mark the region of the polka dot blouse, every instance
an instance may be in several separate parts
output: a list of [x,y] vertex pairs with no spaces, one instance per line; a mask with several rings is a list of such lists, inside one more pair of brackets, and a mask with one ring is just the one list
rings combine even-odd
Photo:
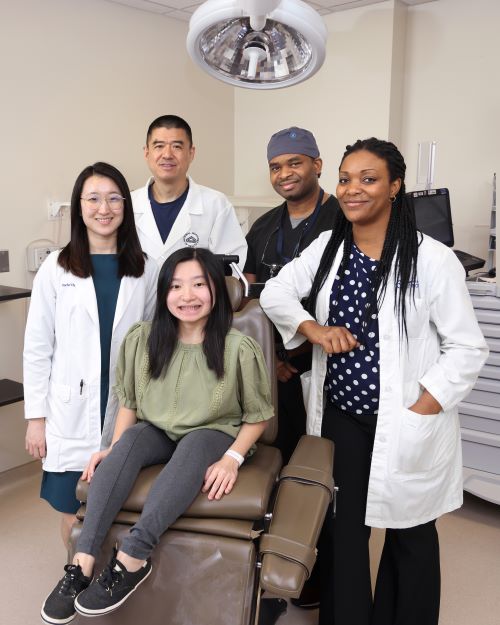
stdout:
[[337,275],[332,285],[328,326],[345,326],[362,345],[350,352],[330,355],[327,360],[327,372],[325,382],[326,391],[330,400],[341,409],[356,414],[374,414],[378,413],[379,391],[379,334],[377,312],[372,313],[369,319],[365,319],[365,311],[373,290],[373,279],[379,262],[363,254],[353,243],[348,266],[342,279]]

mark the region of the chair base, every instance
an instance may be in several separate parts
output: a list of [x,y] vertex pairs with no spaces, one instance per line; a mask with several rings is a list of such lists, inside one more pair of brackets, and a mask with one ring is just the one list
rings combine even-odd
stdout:
[[[92,619],[92,625],[180,625],[249,625],[252,621],[255,605],[255,589],[256,551],[253,541],[189,532],[169,530],[164,535],[152,555],[153,570],[151,575],[120,609],[109,615]],[[100,571],[109,560],[112,548],[124,533],[128,531],[128,526],[113,524],[96,564],[96,572]],[[72,531],[70,557],[72,557],[81,524],[77,524]],[[74,623],[80,625],[89,621],[78,615]]]

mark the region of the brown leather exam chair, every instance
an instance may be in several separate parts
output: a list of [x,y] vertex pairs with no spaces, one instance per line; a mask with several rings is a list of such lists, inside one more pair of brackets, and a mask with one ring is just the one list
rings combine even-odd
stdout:
[[[119,610],[109,615],[92,619],[94,625],[175,625],[251,625],[258,622],[258,608],[262,589],[283,598],[298,597],[316,559],[316,543],[333,491],[332,467],[333,459],[332,443],[325,439],[309,436],[302,437],[288,465],[283,468],[280,452],[271,446],[277,431],[277,419],[273,418],[258,445],[257,452],[241,467],[237,482],[232,492],[218,501],[208,501],[206,494],[200,494],[185,513],[166,532],[152,555],[153,573]],[[143,470],[110,531],[96,565],[98,571],[104,566],[119,535],[137,520],[151,484],[162,467],[156,464]],[[262,347],[270,372],[275,370],[275,358],[273,328],[256,300],[251,300],[234,318],[234,327],[256,339]],[[227,277],[233,308],[238,309],[242,293],[239,281]],[[76,493],[82,504],[77,517],[84,519],[87,483],[80,482]],[[74,550],[81,523],[73,528],[70,551]],[[276,407],[276,379],[272,374],[274,403]],[[77,615],[76,624],[86,620]]]

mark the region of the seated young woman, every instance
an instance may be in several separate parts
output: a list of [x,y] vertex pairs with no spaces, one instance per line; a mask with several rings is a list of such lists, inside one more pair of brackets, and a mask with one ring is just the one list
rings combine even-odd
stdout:
[[[211,501],[230,493],[237,479],[239,468],[264,430],[273,413],[268,373],[260,347],[254,340],[231,328],[232,311],[226,287],[222,264],[206,249],[184,248],[171,255],[162,267],[158,282],[157,302],[153,321],[134,324],[123,341],[117,365],[116,390],[120,403],[111,447],[93,454],[81,477],[90,482],[85,518],[72,563],[65,566],[65,574],[44,602],[41,613],[42,619],[51,624],[69,623],[76,615],[95,616],[109,613],[118,608],[152,572],[151,553],[165,531],[189,506],[202,489]],[[95,559],[114,519],[128,495],[141,468],[160,463],[166,463],[149,492],[140,519],[130,530],[104,570],[93,578]]]

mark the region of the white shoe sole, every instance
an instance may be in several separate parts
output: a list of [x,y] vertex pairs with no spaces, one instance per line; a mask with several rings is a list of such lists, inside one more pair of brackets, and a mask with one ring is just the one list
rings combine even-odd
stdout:
[[75,600],[75,608],[77,613],[83,616],[88,617],[95,617],[105,615],[110,613],[118,609],[135,591],[150,575],[153,567],[151,566],[148,572],[142,580],[119,602],[108,608],[103,608],[96,610],[91,610],[82,606],[78,602],[78,596]]
[[42,607],[40,615],[42,621],[50,625],[64,625],[71,622],[76,616],[76,612],[72,615],[64,619],[58,619],[48,616],[44,611],[45,603]]

